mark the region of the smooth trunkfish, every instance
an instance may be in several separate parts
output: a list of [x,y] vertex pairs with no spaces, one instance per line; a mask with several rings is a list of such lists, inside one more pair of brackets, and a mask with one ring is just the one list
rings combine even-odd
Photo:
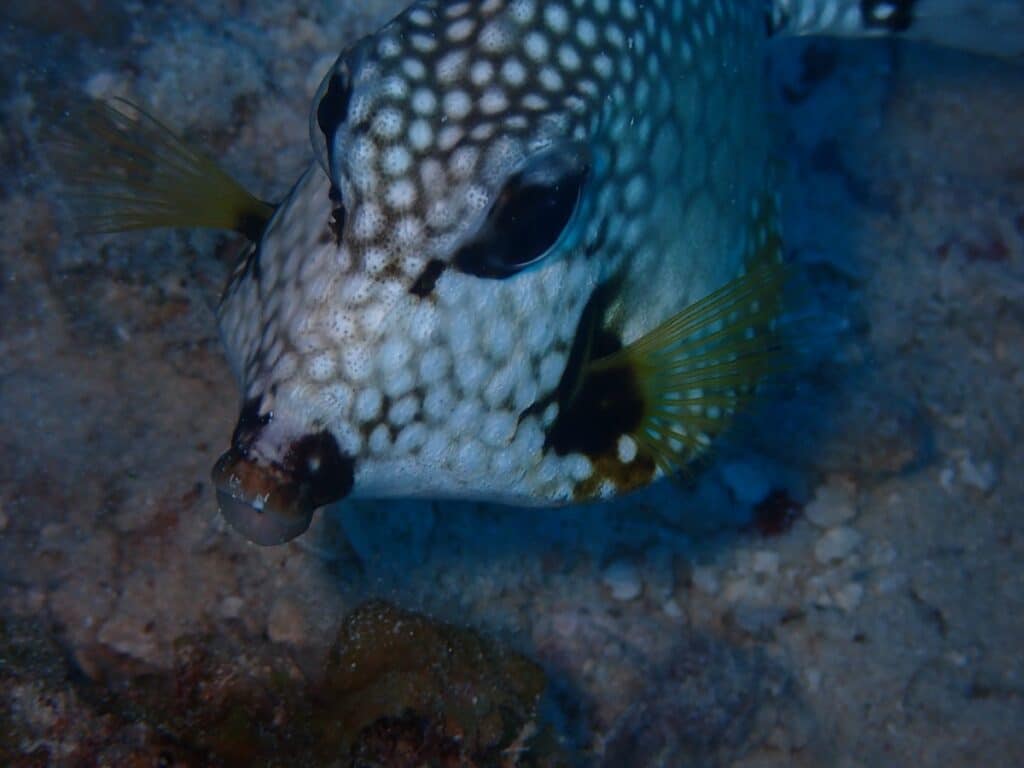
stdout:
[[140,108],[123,102],[92,103],[68,117],[63,150],[68,179],[84,194],[87,230],[105,232],[164,226],[233,228],[251,241],[229,278],[217,311],[225,352],[243,392],[241,412],[230,446],[212,469],[220,510],[231,525],[257,544],[280,544],[305,532],[316,509],[349,496],[469,498],[523,505],[553,505],[613,496],[676,472],[701,456],[778,363],[785,278],[764,77],[765,43],[772,35],[822,33],[858,36],[915,31],[936,4],[966,16],[971,0],[776,0],[772,2],[727,0],[485,0],[478,2],[416,2],[389,23],[343,52],[327,73],[311,108],[310,134],[317,159],[277,205],[257,200],[208,158]]

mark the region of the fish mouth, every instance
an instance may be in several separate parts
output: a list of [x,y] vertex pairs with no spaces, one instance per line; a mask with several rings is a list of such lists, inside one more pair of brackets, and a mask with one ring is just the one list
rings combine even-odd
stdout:
[[316,509],[341,499],[351,490],[353,479],[353,461],[341,456],[332,437],[325,432],[299,440],[290,448],[282,464],[260,462],[235,446],[220,456],[211,473],[220,512],[233,529],[254,543],[264,546],[280,545],[300,536],[309,528]]
[[211,472],[215,486],[219,511],[233,529],[254,543],[265,546],[279,545],[296,538],[308,529],[315,509],[288,478],[282,468],[261,466],[232,449],[221,456]]

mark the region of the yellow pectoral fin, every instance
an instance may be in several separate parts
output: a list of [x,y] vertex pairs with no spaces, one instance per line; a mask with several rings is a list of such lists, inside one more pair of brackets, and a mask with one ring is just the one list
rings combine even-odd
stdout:
[[98,233],[165,227],[235,229],[252,240],[258,239],[275,208],[255,197],[206,155],[190,147],[161,122],[129,102],[120,99],[112,102],[90,102],[65,114],[52,147],[55,166],[70,188],[70,199],[81,232]]
[[780,342],[775,326],[781,309],[786,268],[776,260],[761,259],[748,272],[680,312],[638,340],[610,355],[588,362],[588,375],[620,369],[629,371],[638,386],[643,415],[631,435],[665,474],[671,474],[706,452],[714,436],[725,428],[733,414],[752,396],[765,375],[778,367]]

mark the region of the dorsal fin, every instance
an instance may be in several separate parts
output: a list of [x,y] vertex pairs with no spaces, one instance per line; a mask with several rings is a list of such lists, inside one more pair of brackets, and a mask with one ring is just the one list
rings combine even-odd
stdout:
[[986,55],[1018,59],[1024,56],[1024,3],[1019,0],[768,0],[768,29],[774,35],[829,35],[851,37],[896,34],[911,39]]

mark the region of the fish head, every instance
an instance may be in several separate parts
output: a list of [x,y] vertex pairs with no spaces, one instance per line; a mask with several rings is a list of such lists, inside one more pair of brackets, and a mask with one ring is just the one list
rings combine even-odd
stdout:
[[571,501],[574,483],[587,473],[586,457],[553,450],[550,433],[584,308],[601,277],[600,182],[607,166],[590,140],[600,121],[597,74],[551,65],[559,50],[563,63],[582,68],[583,52],[563,16],[545,16],[540,2],[416,4],[376,34],[357,43],[331,67],[312,106],[311,135],[320,160],[299,181],[230,281],[218,313],[227,355],[242,384],[244,405],[231,446],[214,471],[222,511],[235,526],[261,544],[281,542],[304,531],[315,508],[349,495],[487,499],[534,505]]

